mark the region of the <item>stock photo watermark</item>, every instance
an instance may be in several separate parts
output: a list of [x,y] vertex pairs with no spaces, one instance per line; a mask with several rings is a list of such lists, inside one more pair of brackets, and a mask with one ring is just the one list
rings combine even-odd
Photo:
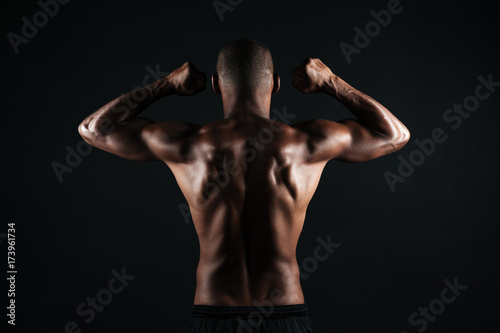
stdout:
[[13,49],[15,54],[18,54],[20,45],[25,45],[38,34],[39,30],[47,25],[50,19],[55,17],[58,13],[60,9],[60,5],[67,5],[71,0],[39,0],[37,3],[41,9],[33,14],[30,19],[25,16],[21,17],[22,26],[20,30],[20,35],[13,32],[8,32],[7,37]]
[[[438,126],[431,131],[430,137],[421,140],[417,139],[413,141],[416,147],[410,152],[406,158],[401,155],[397,157],[400,163],[394,172],[386,170],[383,175],[391,192],[395,192],[397,183],[403,183],[415,172],[416,168],[422,165],[426,159],[434,153],[438,144],[444,143],[449,138],[445,130]],[[442,117],[445,123],[450,124],[451,129],[456,131],[460,128],[464,120],[469,118],[480,107],[480,103],[487,100],[500,84],[500,82],[493,81],[491,72],[486,78],[480,75],[476,78],[479,82],[475,89],[474,93],[464,98],[462,104],[454,103],[452,108],[449,108],[444,111]]]
[[[416,328],[417,332],[421,333],[425,331],[430,323],[435,322],[438,316],[442,314],[445,310],[446,306],[452,304],[462,292],[466,290],[469,286],[458,284],[458,277],[455,277],[452,284],[447,278],[443,282],[446,287],[442,289],[439,296],[429,302],[428,307],[419,307],[418,311],[414,312],[409,316],[408,321],[411,326]],[[399,333],[410,333],[407,331],[403,331]]]
[[[231,160],[225,165],[223,170],[218,171],[217,175],[203,186],[201,202],[191,203],[191,208],[201,209],[210,203],[209,199],[217,195],[222,190],[230,184],[231,177],[242,173],[241,167],[240,167],[235,160]],[[248,138],[248,143],[250,147],[246,148],[244,152],[245,158],[247,162],[253,161],[257,155],[257,151],[262,151],[265,147],[266,144],[268,144],[274,140],[274,134],[283,130],[283,125],[276,126],[275,124],[271,122],[270,126],[261,128],[257,134]],[[271,114],[275,114],[270,119],[286,124],[290,124],[290,119],[294,119],[297,115],[293,114],[289,114],[285,105],[282,112],[275,108],[271,109]],[[179,203],[178,208],[186,224],[192,223],[192,217],[190,207],[187,203]]]
[[224,0],[213,0],[212,4],[221,22],[224,21],[224,13],[229,12],[231,12],[244,1],[242,0],[228,0],[222,1]]
[[[55,160],[50,164],[59,182],[62,183],[64,179],[63,177],[66,173],[70,173],[83,162],[83,157],[89,156],[93,150],[92,146],[82,139],[73,148],[69,145],[65,146],[66,155],[63,163]],[[148,85],[151,78],[156,81],[169,74],[161,71],[157,63],[154,69],[149,66],[144,67],[148,74],[145,75],[142,80],[142,86],[137,86],[131,89],[136,90]],[[132,94],[132,98],[124,101],[130,106],[142,101],[147,96],[137,96],[137,94]],[[112,111],[117,112],[130,112],[130,109],[124,107],[126,110],[118,109]],[[109,132],[113,130],[112,126],[103,129],[103,132]],[[106,123],[104,120],[103,126],[109,126]]]
[[7,314],[7,321],[9,325],[16,326],[16,283],[18,270],[16,260],[16,224],[13,222],[8,223],[7,234],[0,234],[0,238],[7,238],[7,272],[6,270],[8,286],[7,295],[8,299]]
[[401,13],[404,8],[400,1],[401,0],[389,0],[387,4],[387,9],[382,9],[378,11],[372,10],[371,9],[370,14],[374,20],[371,20],[364,25],[364,29],[361,29],[358,25],[353,28],[355,33],[351,44],[343,41],[339,44],[340,49],[344,57],[349,65],[352,61],[352,56],[355,54],[359,55],[363,49],[365,49],[371,42],[375,38],[381,34],[382,29],[387,27],[391,23],[393,16]]
[[[136,276],[126,274],[125,267],[123,267],[120,272],[114,269],[110,270],[113,276],[108,282],[106,287],[97,292],[95,297],[87,297],[86,300],[77,305],[75,312],[86,324],[90,324],[95,319],[97,314],[103,311],[112,301],[116,295],[120,294],[129,283],[130,281],[134,280]],[[55,333],[80,333],[83,331],[80,325],[75,321],[69,321],[65,323],[63,330]]]
[[261,302],[255,301],[253,303],[257,308],[257,310],[253,311],[245,318],[238,316],[237,320],[238,322],[237,333],[250,333],[254,332],[254,329],[258,329],[264,323],[264,319],[270,317],[274,312],[274,307],[285,293],[279,289],[274,289],[271,293],[270,298]]
[[313,252],[313,256],[309,256],[302,260],[301,266],[299,266],[300,274],[300,278],[303,280],[307,280],[310,276],[310,274],[314,273],[318,268],[319,262],[323,262],[327,260],[333,253],[335,249],[339,248],[342,245],[339,243],[335,243],[331,241],[331,235],[328,235],[325,240],[318,236],[316,240],[319,245],[316,246]]

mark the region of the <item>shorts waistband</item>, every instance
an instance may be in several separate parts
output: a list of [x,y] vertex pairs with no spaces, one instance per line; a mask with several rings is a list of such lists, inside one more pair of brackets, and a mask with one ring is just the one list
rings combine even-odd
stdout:
[[305,303],[304,304],[265,306],[219,306],[197,305],[192,305],[191,314],[194,317],[221,318],[221,319],[228,318],[247,317],[253,314],[259,313],[268,318],[277,318],[308,315],[308,309]]

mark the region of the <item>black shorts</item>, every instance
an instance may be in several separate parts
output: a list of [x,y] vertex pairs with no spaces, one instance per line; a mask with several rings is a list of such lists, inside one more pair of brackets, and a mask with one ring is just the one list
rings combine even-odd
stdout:
[[189,333],[265,333],[269,332],[276,333],[314,333],[306,304],[298,304],[296,305],[266,306],[218,306],[196,305],[192,306],[189,328]]

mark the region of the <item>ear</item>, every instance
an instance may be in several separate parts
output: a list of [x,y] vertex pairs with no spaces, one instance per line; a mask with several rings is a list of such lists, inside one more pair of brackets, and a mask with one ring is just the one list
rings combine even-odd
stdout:
[[221,91],[220,89],[218,75],[215,73],[214,73],[211,78],[212,82],[212,87],[215,93],[219,95],[221,95]]
[[273,78],[273,85],[272,94],[276,94],[279,91],[280,87],[280,78],[278,74],[276,73],[274,73]]

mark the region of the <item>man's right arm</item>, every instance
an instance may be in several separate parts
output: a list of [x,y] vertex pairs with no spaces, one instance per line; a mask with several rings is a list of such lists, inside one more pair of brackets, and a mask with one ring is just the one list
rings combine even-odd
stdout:
[[318,59],[307,58],[304,63],[293,71],[295,77],[292,83],[298,90],[304,93],[310,93],[323,92],[337,99],[353,113],[357,119],[344,119],[338,122],[320,119],[301,122],[293,126],[307,133],[308,137],[309,156],[308,160],[313,163],[333,159],[348,162],[360,162],[370,160],[391,153],[400,149],[409,141],[410,134],[406,126],[382,105],[372,98],[354,88],[337,76],[324,64]]

